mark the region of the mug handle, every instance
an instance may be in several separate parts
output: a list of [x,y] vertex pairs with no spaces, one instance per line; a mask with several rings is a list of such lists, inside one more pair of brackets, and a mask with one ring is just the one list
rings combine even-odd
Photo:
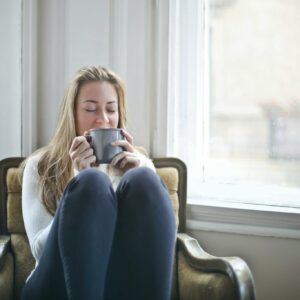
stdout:
[[84,135],[84,136],[89,144],[92,145],[92,136],[90,135]]

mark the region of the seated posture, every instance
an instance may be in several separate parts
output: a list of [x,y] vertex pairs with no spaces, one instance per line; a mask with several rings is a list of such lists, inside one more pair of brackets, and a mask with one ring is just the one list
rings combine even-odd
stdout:
[[[96,66],[88,66],[79,70],[71,81],[64,97],[54,137],[48,145],[31,155],[24,163],[22,206],[24,221],[32,253],[36,261],[36,267],[28,278],[22,292],[22,300],[102,300],[170,300],[173,255],[175,242],[175,221],[167,190],[156,173],[152,161],[137,151],[133,144],[133,138],[125,128],[126,116],[124,87],[120,78],[110,70]],[[96,164],[95,153],[86,137],[93,128],[120,128],[125,139],[114,141],[113,146],[122,147],[123,151],[115,156],[109,164]]]

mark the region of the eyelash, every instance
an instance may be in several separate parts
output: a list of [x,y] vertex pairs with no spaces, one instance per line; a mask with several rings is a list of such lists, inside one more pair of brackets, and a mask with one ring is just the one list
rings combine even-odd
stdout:
[[[85,109],[86,112],[95,112],[98,110],[94,109],[96,110]],[[108,110],[109,113],[113,113],[117,111],[115,110]]]

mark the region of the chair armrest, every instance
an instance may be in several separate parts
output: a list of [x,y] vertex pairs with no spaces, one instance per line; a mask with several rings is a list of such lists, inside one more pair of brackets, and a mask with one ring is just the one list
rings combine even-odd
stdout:
[[5,260],[5,256],[8,250],[9,245],[10,241],[10,236],[0,235],[0,271],[3,265]]
[[[179,233],[177,236],[178,255],[183,256],[177,258],[182,260],[181,265],[186,264],[185,268],[185,272],[189,274],[189,280],[194,281],[193,287],[201,280],[193,277],[206,275],[206,282],[207,286],[205,291],[201,291],[199,295],[206,297],[206,299],[224,299],[247,300],[252,300],[256,299],[255,294],[255,290],[253,278],[250,270],[246,263],[241,258],[235,257],[215,257],[205,252],[200,246],[197,240],[183,233]],[[193,286],[186,282],[184,288],[192,287]],[[223,287],[224,291],[213,291],[213,289],[222,289]],[[187,300],[186,297],[180,297],[181,300]],[[198,299],[195,297],[187,297],[190,299]],[[217,277],[214,284],[214,274]],[[180,288],[180,281],[179,283],[179,294],[181,293]],[[178,262],[178,269],[180,266],[180,262]],[[178,279],[180,280],[180,274],[178,274]],[[194,292],[191,291],[188,293],[192,294]],[[203,274],[199,276],[197,273]]]
[[13,257],[9,249],[10,237],[8,236],[0,235],[0,299],[3,300],[12,300],[13,298],[13,276],[14,268]]

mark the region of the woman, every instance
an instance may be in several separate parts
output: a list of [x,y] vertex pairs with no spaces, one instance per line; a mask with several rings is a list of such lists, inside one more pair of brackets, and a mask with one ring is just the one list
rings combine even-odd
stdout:
[[[63,101],[55,134],[50,144],[31,156],[26,162],[23,179],[22,207],[25,226],[32,252],[37,264],[27,281],[22,292],[22,300],[49,299],[54,300],[69,299],[94,300],[98,299],[125,300],[146,299],[167,300],[170,296],[172,265],[175,240],[175,222],[167,191],[154,171],[153,162],[135,150],[131,135],[124,129],[126,121],[124,87],[119,77],[111,71],[103,67],[89,66],[79,70],[71,81]],[[117,141],[113,145],[123,147],[124,151],[114,157],[110,164],[96,166],[93,150],[85,137],[91,128],[121,128],[125,139]]]

